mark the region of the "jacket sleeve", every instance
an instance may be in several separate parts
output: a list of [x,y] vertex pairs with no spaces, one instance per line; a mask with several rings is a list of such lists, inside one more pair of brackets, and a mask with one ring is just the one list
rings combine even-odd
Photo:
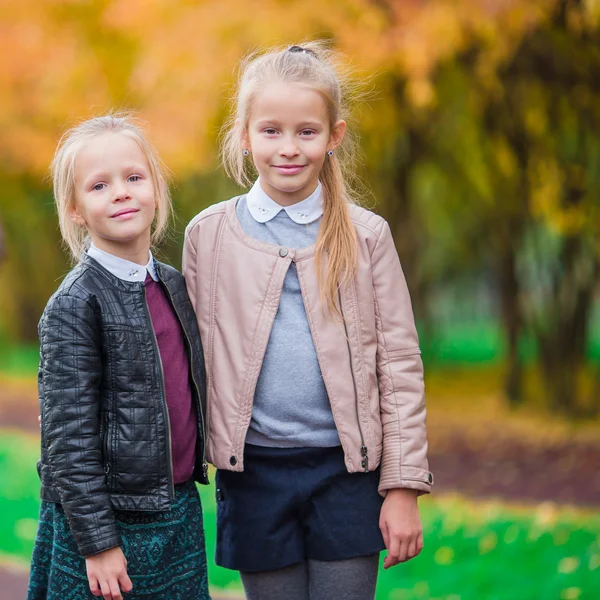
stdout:
[[383,434],[383,450],[379,489],[382,494],[392,488],[411,488],[423,493],[429,493],[433,479],[428,469],[423,370],[417,333],[409,294],[388,223],[383,221],[378,240],[372,254],[372,263],[377,335],[377,366]]
[[93,309],[85,300],[69,296],[56,296],[49,304],[40,322],[41,382],[43,397],[41,402],[42,430],[47,449],[49,465],[72,533],[82,556],[86,557],[119,545],[119,537],[105,479],[100,432],[99,390],[101,381],[102,361],[100,342]]
[[193,241],[194,233],[192,232],[193,222],[187,226],[185,233],[182,260],[182,273],[185,279],[187,289],[190,300],[194,309],[197,314],[197,308],[196,285],[197,281],[196,270],[196,248]]

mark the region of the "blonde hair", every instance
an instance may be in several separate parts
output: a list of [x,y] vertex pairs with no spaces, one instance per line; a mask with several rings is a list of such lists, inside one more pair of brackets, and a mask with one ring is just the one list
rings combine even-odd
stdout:
[[[273,49],[263,54],[252,54],[242,61],[234,102],[235,109],[223,129],[221,156],[224,167],[228,175],[241,186],[250,186],[256,173],[251,161],[244,159],[241,146],[241,135],[248,125],[252,102],[260,89],[270,82],[298,83],[312,88],[319,92],[326,104],[330,128],[340,119],[347,119],[353,88],[350,78],[336,68],[336,55],[321,42],[310,42],[299,46]],[[355,275],[357,262],[357,249],[356,234],[347,205],[358,201],[348,182],[354,178],[353,162],[356,144],[351,134],[347,131],[340,145],[332,156],[327,156],[319,176],[323,189],[324,213],[316,244],[316,264],[322,303],[330,308],[334,315],[341,316],[341,308],[338,301],[339,287],[351,281]]]
[[172,211],[172,205],[169,190],[165,178],[165,169],[156,150],[148,141],[141,127],[132,115],[124,113],[118,113],[89,119],[65,132],[60,140],[51,165],[51,173],[60,229],[65,244],[69,251],[74,262],[79,262],[88,242],[88,233],[84,226],[76,224],[71,217],[71,212],[75,205],[74,163],[79,152],[95,137],[108,133],[125,135],[134,140],[139,146],[147,160],[153,185],[156,193],[157,209],[151,236],[151,244],[157,244],[167,231]]

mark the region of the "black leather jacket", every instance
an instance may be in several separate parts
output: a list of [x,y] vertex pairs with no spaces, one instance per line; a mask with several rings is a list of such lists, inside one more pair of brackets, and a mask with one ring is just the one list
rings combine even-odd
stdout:
[[[42,499],[62,504],[81,554],[86,557],[120,544],[113,509],[143,511],[169,510],[174,497],[169,424],[160,356],[142,283],[122,281],[87,255],[67,276],[48,303],[39,324],[40,349],[39,394],[42,419],[41,458],[38,464]],[[206,396],[203,352],[195,316],[182,275],[170,266],[156,262],[157,273],[183,329],[190,365],[192,390],[197,410],[198,440],[194,478],[201,483],[208,483],[205,456],[204,420]]]

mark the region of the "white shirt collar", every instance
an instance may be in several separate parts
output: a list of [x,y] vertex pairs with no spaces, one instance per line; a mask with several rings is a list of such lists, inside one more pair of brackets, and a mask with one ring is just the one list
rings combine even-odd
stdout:
[[274,201],[262,188],[258,179],[247,194],[247,206],[252,217],[259,223],[266,223],[275,217],[281,210],[285,210],[288,216],[295,222],[299,224],[308,224],[314,222],[323,215],[322,189],[322,185],[319,181],[317,187],[313,193],[305,199],[290,206],[283,206]]
[[149,252],[149,262],[144,266],[138,264],[116,256],[106,252],[98,248],[92,243],[87,252],[88,256],[94,259],[115,276],[122,280],[130,282],[144,282],[148,272],[154,281],[158,281],[158,275],[157,275],[153,257],[151,252]]

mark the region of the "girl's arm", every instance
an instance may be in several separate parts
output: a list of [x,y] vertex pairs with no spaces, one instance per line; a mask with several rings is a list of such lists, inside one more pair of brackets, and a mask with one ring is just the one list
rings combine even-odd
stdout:
[[192,224],[190,223],[186,229],[184,238],[184,242],[182,258],[182,273],[184,277],[189,297],[193,308],[197,313],[197,305],[196,282],[197,278],[196,269],[197,271],[196,262],[197,258],[196,249],[190,235],[190,229]]
[[388,224],[384,221],[372,257],[372,261],[378,346],[377,351],[377,366],[380,397],[380,407],[383,430],[383,451],[379,489],[386,494],[380,517],[380,527],[389,553],[383,565],[387,568],[416,556],[423,547],[422,527],[418,509],[417,496],[430,491],[432,477],[428,469],[423,372],[418,339],[408,290]]
[[432,478],[428,466],[423,371],[418,338],[409,294],[388,224],[384,221],[372,257],[372,261],[377,333],[377,366],[380,397],[380,407],[383,430],[383,453],[379,488],[381,493],[396,488],[409,488],[425,494],[431,490]]
[[47,450],[49,465],[72,533],[82,556],[87,557],[119,545],[120,541],[106,483],[100,436],[100,421],[99,390],[101,381],[102,361],[99,337],[94,310],[85,300],[67,295],[60,295],[53,298],[46,309],[39,325],[41,359],[39,376],[42,419],[42,434]]

